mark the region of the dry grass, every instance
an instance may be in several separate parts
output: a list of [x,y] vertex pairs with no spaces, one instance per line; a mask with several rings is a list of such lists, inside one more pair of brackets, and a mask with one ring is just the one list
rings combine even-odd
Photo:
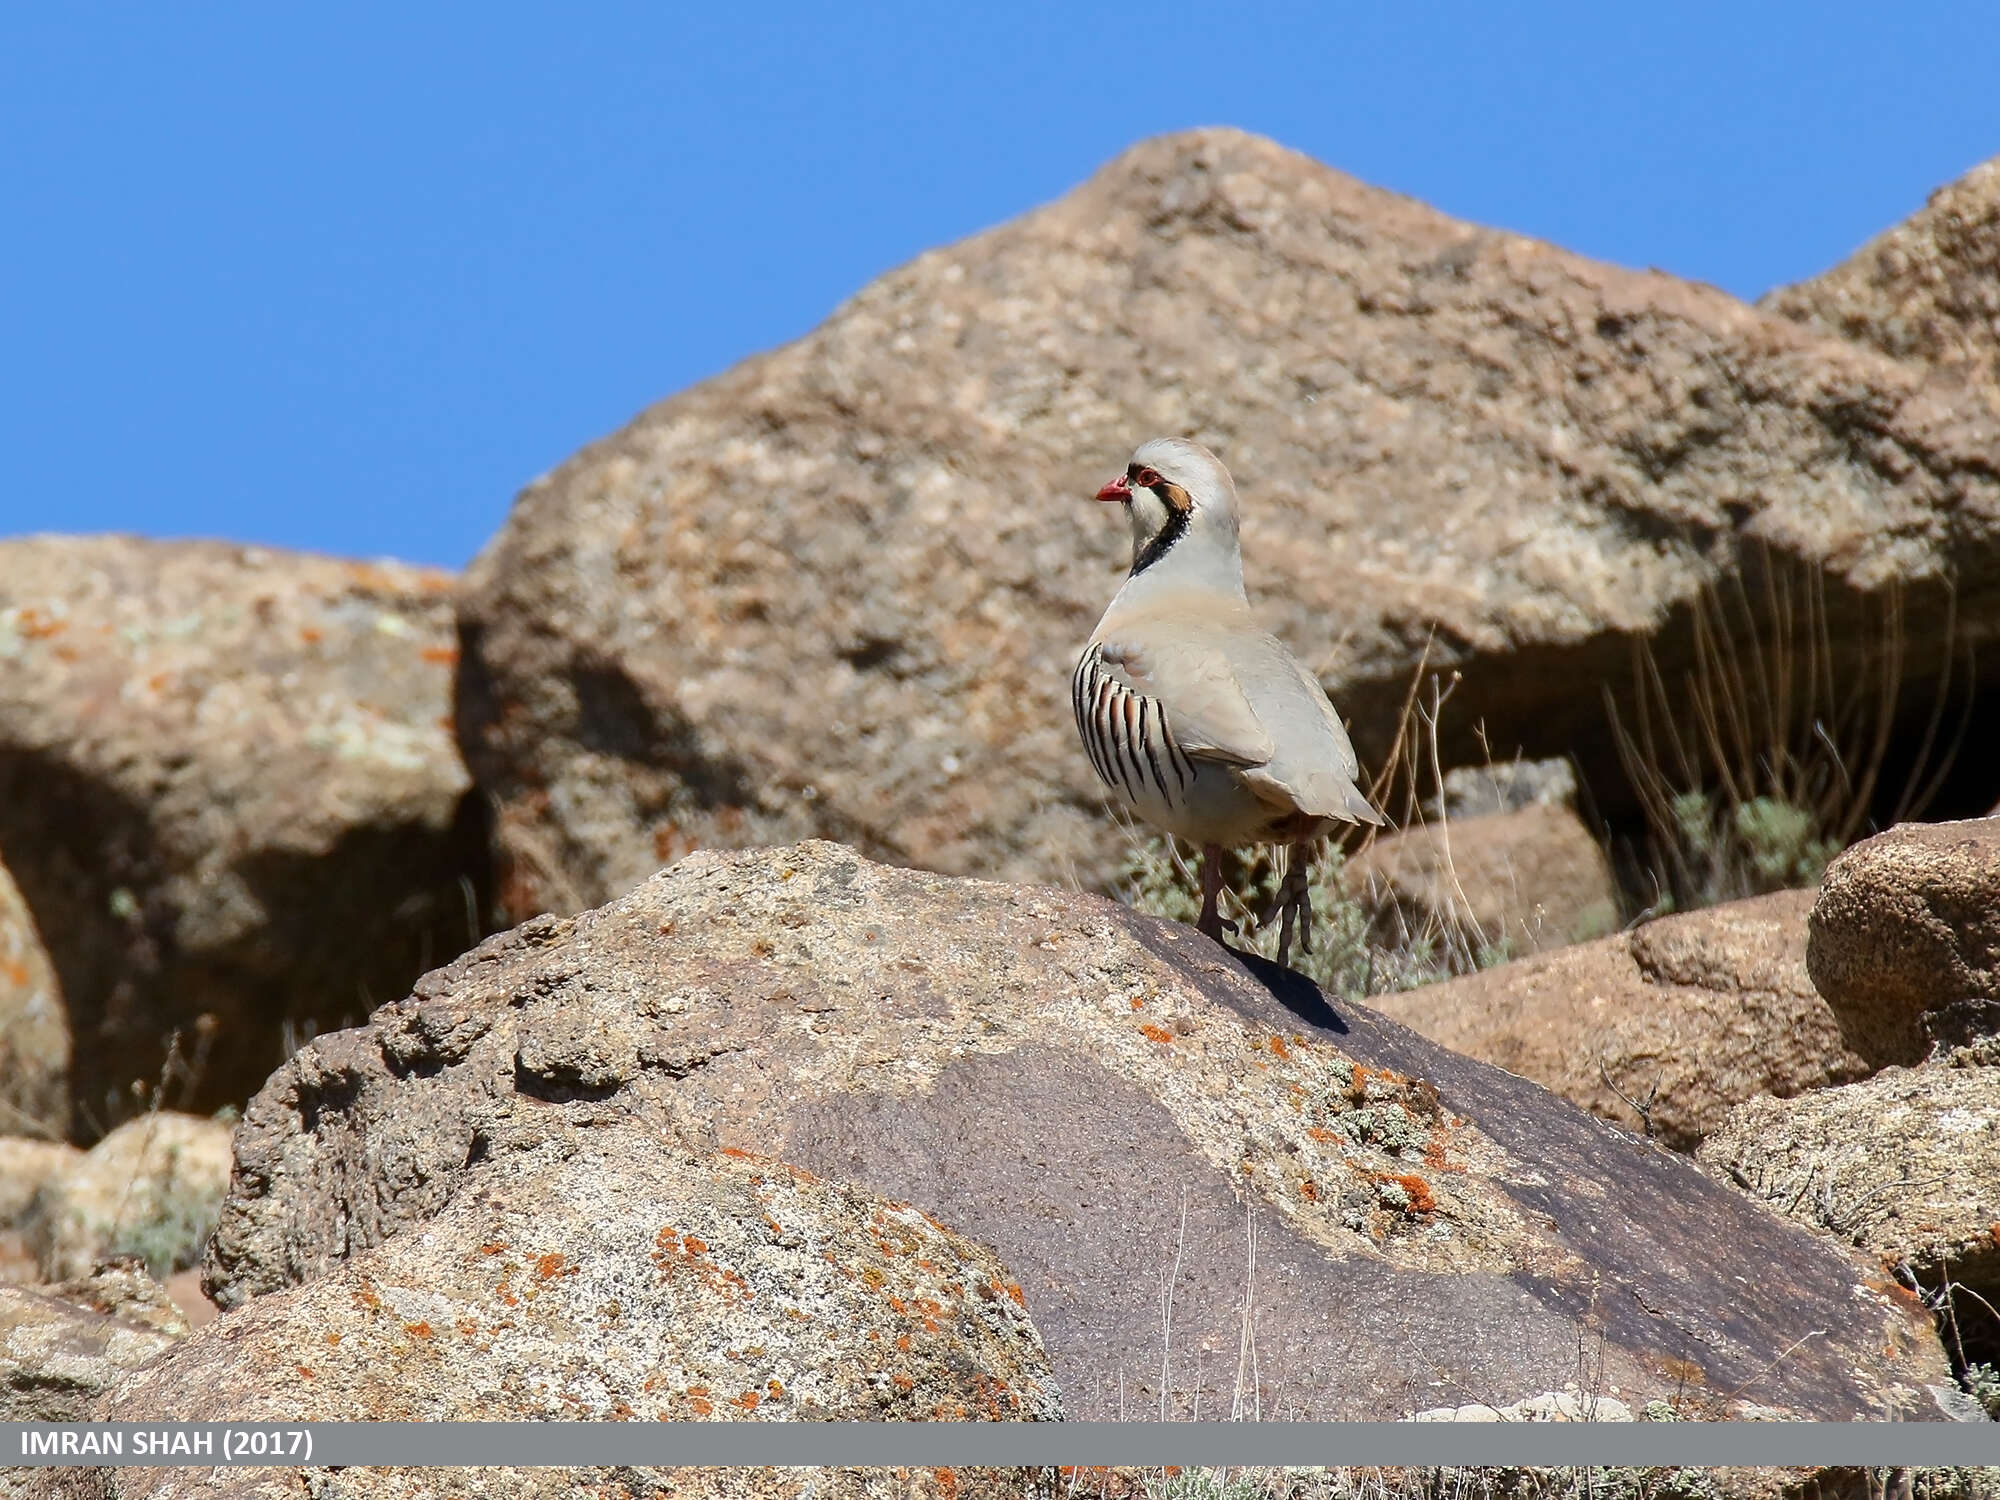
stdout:
[[[1692,605],[1692,663],[1676,684],[1666,680],[1649,639],[1634,638],[1631,692],[1626,713],[1608,685],[1603,691],[1614,743],[1647,825],[1653,897],[1648,914],[1814,884],[1832,857],[1871,829],[1909,683],[1903,592],[1892,586],[1867,602],[1875,612],[1862,644],[1858,671],[1835,653],[1823,573],[1763,550],[1752,559],[1758,564],[1700,592]],[[1962,741],[1972,708],[1970,651],[1963,711],[1953,731],[1943,733],[1957,665],[1955,598],[1948,596],[1943,632],[1945,665],[1889,822],[1918,816],[1936,794]],[[1755,572],[1762,586],[1746,582],[1742,572]]]

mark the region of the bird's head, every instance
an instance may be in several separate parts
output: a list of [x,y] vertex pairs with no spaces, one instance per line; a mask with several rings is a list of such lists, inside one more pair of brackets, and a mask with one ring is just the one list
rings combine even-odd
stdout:
[[1155,438],[1136,448],[1124,473],[1105,484],[1097,493],[1097,500],[1123,503],[1129,516],[1133,539],[1132,576],[1137,576],[1172,556],[1177,567],[1215,567],[1241,575],[1237,497],[1228,470],[1212,452],[1196,442],[1175,438]]

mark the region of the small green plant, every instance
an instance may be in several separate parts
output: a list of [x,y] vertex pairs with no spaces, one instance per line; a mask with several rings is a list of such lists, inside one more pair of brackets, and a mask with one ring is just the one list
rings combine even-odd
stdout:
[[126,1197],[106,1245],[107,1254],[140,1256],[156,1280],[199,1263],[207,1240],[218,1220],[221,1204],[213,1194],[200,1190],[180,1168],[181,1153],[170,1147],[155,1177]]
[[1267,1492],[1252,1473],[1224,1468],[1182,1468],[1175,1472],[1163,1472],[1156,1477],[1148,1476],[1144,1484],[1148,1500],[1267,1500]]
[[1968,1364],[1964,1372],[1963,1382],[1968,1393],[1981,1404],[1993,1420],[2000,1421],[2000,1368],[1989,1362]]
[[[1314,861],[1309,889],[1313,915],[1312,952],[1303,954],[1295,944],[1289,963],[1331,995],[1351,1000],[1409,989],[1449,977],[1467,966],[1452,964],[1444,943],[1427,934],[1410,934],[1391,946],[1372,937],[1370,912],[1348,890],[1344,881],[1345,855],[1335,846]],[[1122,901],[1138,910],[1192,924],[1199,914],[1199,884],[1191,863],[1164,834],[1134,834],[1115,890]],[[1226,855],[1224,917],[1237,925],[1233,945],[1274,958],[1278,933],[1275,924],[1259,929],[1256,918],[1274,899],[1284,870],[1275,850],[1261,850],[1252,856]]]

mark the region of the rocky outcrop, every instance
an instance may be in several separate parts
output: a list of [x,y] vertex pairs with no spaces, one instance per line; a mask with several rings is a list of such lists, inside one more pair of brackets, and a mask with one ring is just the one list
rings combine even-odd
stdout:
[[70,1041],[67,1019],[53,968],[27,906],[5,865],[0,863],[0,1134],[61,1139],[68,1130]]
[[1099,898],[895,870],[815,842],[787,850],[695,854],[612,905],[571,919],[541,918],[481,945],[358,1029],[316,1039],[274,1075],[239,1127],[233,1189],[211,1247],[205,1284],[227,1308],[341,1275],[372,1246],[394,1247],[483,1193],[517,1151],[589,1150],[601,1133],[638,1129],[681,1150],[752,1150],[904,1200],[999,1253],[1043,1337],[1071,1419],[1146,1412],[1344,1417],[1397,1417],[1426,1407],[1439,1377],[1500,1406],[1572,1379],[1581,1337],[1627,1401],[1672,1396],[1723,1414],[1742,1401],[1825,1416],[1864,1415],[1943,1375],[1936,1338],[1924,1320],[1857,1287],[1855,1266],[1711,1182],[1690,1164],[1606,1126],[1523,1080],[1440,1048],[1360,1006],[1333,1006],[1310,983]]
[[1249,135],[1213,129],[1137,145],[1064,199],[883,276],[808,337],[672,397],[530,486],[463,582],[459,729],[469,765],[496,797],[511,911],[575,910],[615,896],[689,848],[834,836],[890,861],[1019,879],[1110,881],[1124,849],[1070,728],[1067,672],[1129,559],[1126,528],[1087,499],[1141,437],[1189,433],[1219,449],[1243,489],[1245,556],[1258,612],[1329,684],[1369,764],[1385,754],[1417,663],[1463,674],[1442,728],[1444,764],[1572,753],[1601,804],[1624,785],[1597,689],[1629,681],[1632,638],[1648,636],[1667,684],[1695,658],[1691,600],[1742,562],[1814,578],[1839,672],[1879,640],[1866,592],[1901,583],[1907,687],[1919,722],[1953,653],[1939,645],[1946,575],[1956,577],[1960,646],[1991,642],[2000,582],[2000,414],[1947,380],[1663,274],[1626,271],[1452,219]]
[[285,1040],[353,1020],[476,939],[485,828],[452,739],[450,682],[456,654],[448,574],[385,563],[359,563],[220,544],[147,542],[125,537],[33,537],[0,543],[0,844],[53,958],[74,1044],[74,1132],[87,1141],[153,1101],[201,1111],[246,1098],[284,1055]]
[[53,1281],[83,1276],[104,1258],[135,1255],[161,1278],[198,1262],[228,1185],[231,1167],[230,1126],[219,1121],[163,1112],[132,1119],[104,1138],[69,1169],[44,1181],[23,1221],[43,1274]]
[[1923,210],[1870,242],[1848,260],[1813,279],[1766,294],[1759,306],[1824,331],[1864,343],[1894,357],[1944,367],[2000,396],[2000,157],[1981,164],[1956,181],[1934,191]]
[[1602,936],[1619,927],[1618,888],[1603,848],[1571,807],[1536,802],[1521,808],[1472,817],[1437,820],[1377,838],[1344,866],[1345,882],[1369,908],[1375,934],[1392,946],[1444,935],[1452,944],[1477,954],[1521,956]]
[[[1912,1069],[1890,1068],[1862,1082],[1785,1099],[1758,1099],[1745,1102],[1702,1144],[1697,1158],[1718,1175],[1800,1223],[1851,1243],[1887,1267],[1905,1267],[1925,1288],[1941,1293],[1947,1280],[2000,1308],[2000,1068],[1927,1065]],[[1959,1310],[1969,1334],[1976,1330],[1993,1353],[2000,1353],[2000,1318],[1969,1297]]]
[[137,1261],[117,1261],[73,1281],[31,1289],[0,1284],[0,1421],[78,1421],[85,1420],[94,1400],[186,1335],[188,1323]]
[[1871,1066],[1846,1045],[1828,1003],[1816,992],[1805,968],[1805,926],[1813,892],[1784,892],[1657,920],[1618,935],[1377,1000],[1382,1011],[1439,1043],[1533,1079],[1594,1113],[1635,1130],[1645,1126],[1671,1147],[1690,1150],[1741,1101],[1766,1094],[1783,1096],[1863,1077]]
[[1062,1416],[1061,1397],[1013,1279],[992,1254],[917,1211],[748,1153],[690,1157],[643,1130],[608,1128],[497,1157],[469,1191],[411,1233],[351,1258],[302,1289],[266,1297],[146,1368],[98,1409],[99,1420],[317,1420],[1047,1420]]
[[1877,1065],[1916,1062],[1937,1042],[1964,1043],[1984,1034],[2000,1034],[2000,817],[1946,823],[1901,825],[1847,850],[1829,866],[1811,915],[1806,960],[1813,982],[1831,1005],[1851,1045]]

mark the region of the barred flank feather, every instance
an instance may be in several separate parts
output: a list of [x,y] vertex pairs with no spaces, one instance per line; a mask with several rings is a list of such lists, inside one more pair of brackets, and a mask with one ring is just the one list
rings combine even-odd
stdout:
[[1156,797],[1170,807],[1179,807],[1196,775],[1192,764],[1175,741],[1159,703],[1133,691],[1106,669],[1098,646],[1094,644],[1081,656],[1072,678],[1072,706],[1078,730],[1093,768],[1105,785],[1133,799]]

